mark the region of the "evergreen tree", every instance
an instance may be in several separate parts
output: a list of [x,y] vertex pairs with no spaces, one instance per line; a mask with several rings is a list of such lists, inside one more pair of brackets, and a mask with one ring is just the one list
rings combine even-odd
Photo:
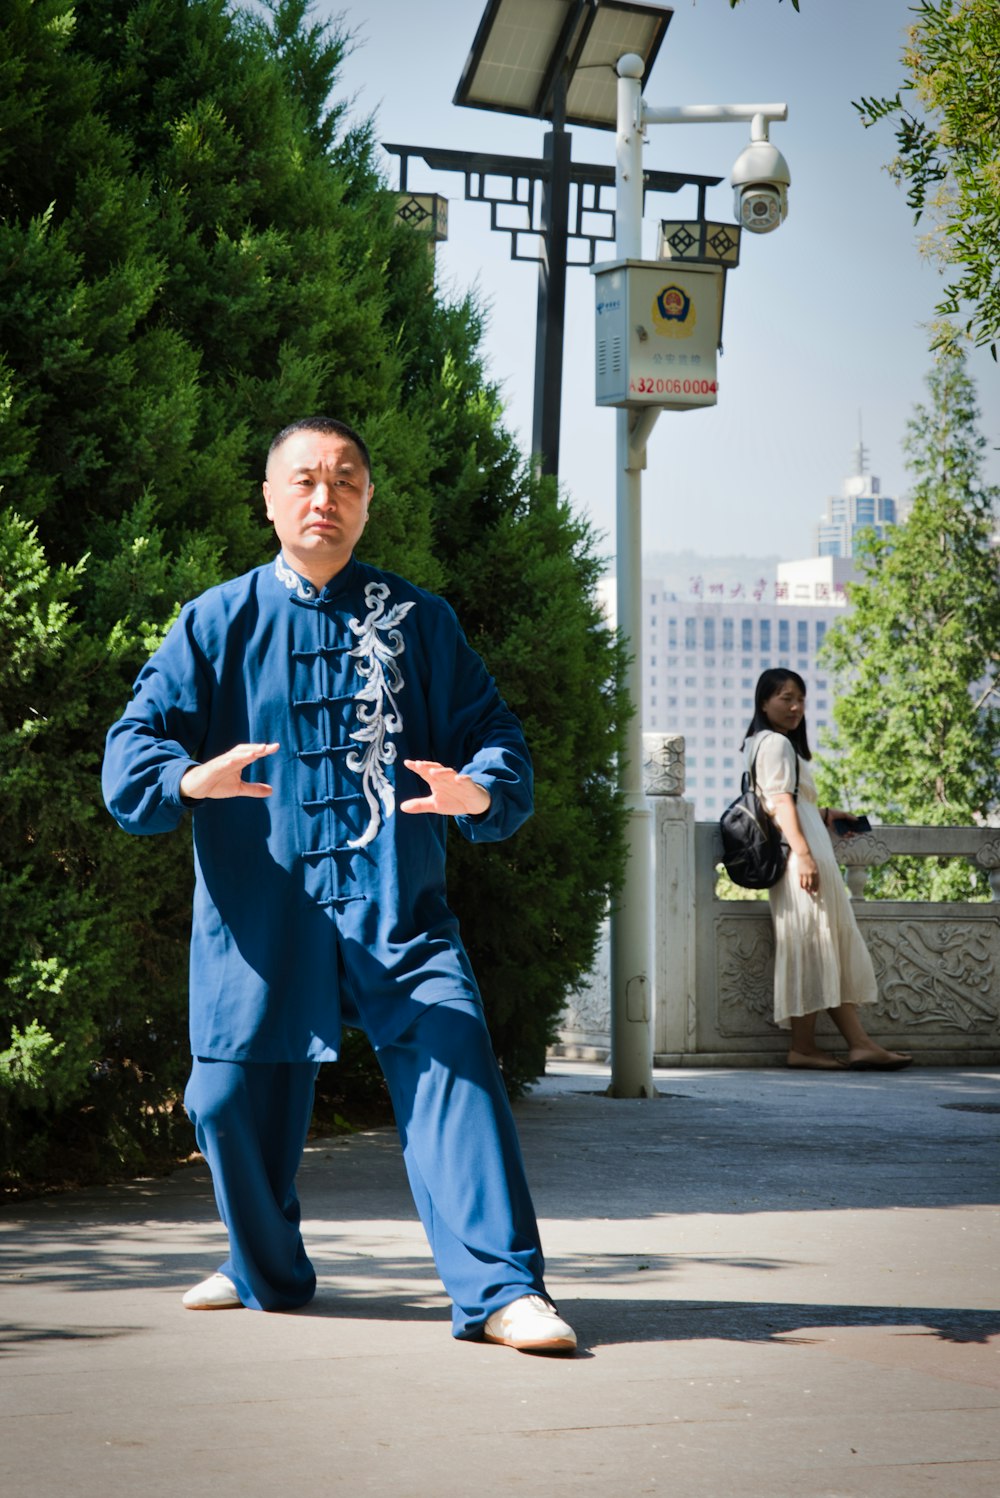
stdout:
[[436,295],[425,242],[394,223],[394,201],[374,167],[370,129],[345,130],[335,84],[347,41],[343,31],[310,24],[306,0],[281,0],[243,12],[216,0],[7,0],[0,24],[0,260],[0,503],[0,1166],[15,1180],[130,1170],[190,1143],[178,1097],[186,1069],[186,971],[191,882],[189,838],[127,839],[101,806],[98,775],[105,731],[126,702],[133,677],[188,597],[274,554],[258,491],[267,442],[280,425],[306,414],[337,414],[366,433],[377,495],[362,555],[449,596],[529,733],[538,777],[538,815],[516,840],[473,857],[454,839],[452,887],[510,1086],[536,1074],[566,992],[590,964],[600,918],[622,861],[622,827],[612,774],[623,714],[620,650],[596,609],[594,543],[547,480],[536,484],[503,429],[498,397],[482,375],[480,312],[469,299],[450,306]]
[[[975,392],[958,345],[945,347],[928,378],[929,406],[918,406],[908,427],[907,456],[915,482],[911,515],[882,541],[871,535],[861,565],[865,580],[849,587],[850,610],[828,633],[824,656],[837,677],[834,745],[841,757],[824,765],[820,798],[872,812],[883,822],[957,826],[981,820],[995,810],[1000,793],[997,747],[1000,725],[1000,594],[995,536],[997,491],[982,483],[984,439],[978,431]],[[988,898],[985,878],[955,864],[918,861],[873,872],[871,891],[883,898],[968,898],[976,887]]]

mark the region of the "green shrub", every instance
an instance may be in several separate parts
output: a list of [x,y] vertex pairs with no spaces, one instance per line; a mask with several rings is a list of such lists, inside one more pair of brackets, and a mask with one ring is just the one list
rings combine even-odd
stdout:
[[[272,432],[305,413],[337,414],[363,430],[372,450],[377,497],[363,555],[449,596],[529,733],[538,775],[538,814],[516,839],[492,850],[453,845],[452,885],[510,1088],[537,1074],[564,995],[589,964],[601,914],[622,863],[622,821],[611,781],[623,714],[620,652],[592,598],[598,566],[591,539],[549,482],[535,483],[503,428],[498,397],[482,375],[479,310],[470,300],[448,305],[436,292],[425,242],[394,223],[394,199],[373,167],[370,130],[345,131],[334,95],[346,37],[308,22],[304,0],[241,12],[215,0],[9,0],[0,26],[0,214],[0,482],[4,483],[0,562],[0,1170],[13,1186],[111,1175],[168,1160],[192,1145],[178,1099],[187,1068],[186,971],[191,888],[189,837],[129,839],[112,824],[99,799],[103,735],[126,703],[133,678],[186,599],[274,554],[258,488]],[[335,1083],[345,1097],[378,1091],[375,1074],[351,1054]]]

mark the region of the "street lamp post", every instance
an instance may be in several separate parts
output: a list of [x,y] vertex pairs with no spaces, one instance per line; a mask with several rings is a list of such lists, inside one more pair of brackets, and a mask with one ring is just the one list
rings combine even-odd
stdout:
[[[626,740],[619,768],[619,786],[627,812],[627,859],[624,883],[611,917],[610,938],[612,1001],[612,1096],[653,1097],[650,980],[650,821],[643,785],[642,755],[641,562],[641,455],[629,446],[634,414],[626,408],[616,411],[616,559],[618,627],[627,638],[629,655],[625,685],[633,710],[626,729]],[[616,144],[616,254],[619,259],[640,258],[642,207],[642,131],[640,122],[642,59],[629,54],[619,62],[618,109]]]
[[[653,1097],[650,972],[652,934],[650,818],[643,787],[642,722],[642,595],[641,472],[645,464],[647,441],[662,408],[649,404],[634,410],[625,405],[616,411],[616,524],[617,620],[630,656],[626,683],[632,711],[619,770],[619,787],[628,813],[626,870],[623,886],[611,918],[611,1095],[618,1097]],[[740,162],[767,141],[768,121],[788,117],[785,104],[675,106],[653,110],[642,99],[643,60],[636,54],[626,54],[618,60],[618,100],[616,146],[616,255],[619,263],[641,259],[642,215],[642,147],[644,128],[650,124],[751,121],[752,144]],[[744,210],[743,226],[759,232],[773,228],[780,219],[755,224]],[[771,147],[768,159],[780,160],[787,185],[787,165]],[[737,176],[738,162],[733,181],[750,181],[753,176]]]
[[553,129],[544,134],[543,157],[547,172],[542,184],[541,235],[536,330],[532,448],[543,474],[558,476],[568,243],[570,227],[571,137],[565,128],[565,77],[561,77],[556,85],[553,114]]

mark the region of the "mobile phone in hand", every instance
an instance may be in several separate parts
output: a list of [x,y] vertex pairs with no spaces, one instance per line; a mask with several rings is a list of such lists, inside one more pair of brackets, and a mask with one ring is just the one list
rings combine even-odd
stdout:
[[871,825],[868,817],[863,815],[852,820],[845,818],[835,818],[833,822],[833,829],[836,834],[841,837],[853,834],[859,834],[871,831]]

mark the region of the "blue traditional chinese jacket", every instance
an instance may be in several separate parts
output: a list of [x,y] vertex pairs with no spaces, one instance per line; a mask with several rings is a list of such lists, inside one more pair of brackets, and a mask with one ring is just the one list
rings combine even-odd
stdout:
[[[445,891],[445,829],[450,819],[470,841],[494,841],[510,835],[532,812],[532,769],[522,732],[447,603],[398,577],[353,560],[320,591],[305,581],[278,556],[277,561],[210,590],[189,604],[135,682],[133,701],[108,734],[103,779],[107,807],[125,830],[144,835],[172,830],[190,810],[193,817],[196,880],[190,966],[191,1042],[194,1055],[226,1060],[293,1061],[337,1059],[341,1023],[340,985],[345,975],[365,1027],[376,1046],[392,1041],[429,1003],[478,992]],[[244,772],[273,786],[271,797],[181,802],[179,784],[187,769],[243,743],[279,742],[280,750]],[[397,801],[426,794],[426,784],[402,764],[404,758],[431,759],[461,770],[491,792],[489,810],[474,818],[396,813]]]

